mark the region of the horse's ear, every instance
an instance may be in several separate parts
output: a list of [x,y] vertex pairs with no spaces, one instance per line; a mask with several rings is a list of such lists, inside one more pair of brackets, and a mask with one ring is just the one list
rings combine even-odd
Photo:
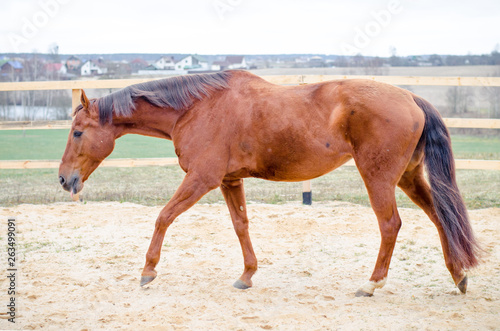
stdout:
[[90,104],[89,100],[86,95],[83,89],[81,91],[81,103],[84,108],[84,109],[88,109]]

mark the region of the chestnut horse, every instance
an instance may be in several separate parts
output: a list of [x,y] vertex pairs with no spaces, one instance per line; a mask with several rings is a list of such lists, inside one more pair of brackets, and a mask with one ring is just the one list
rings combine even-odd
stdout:
[[[217,73],[182,76],[133,85],[101,98],[89,100],[82,90],[81,103],[74,111],[74,119],[59,171],[59,180],[64,189],[74,194],[78,193],[89,176],[112,151],[117,138],[131,133],[173,140],[180,167],[187,173],[176,192],[158,216],[142,273],[141,286],[150,283],[155,277],[165,233],[175,218],[192,206],[209,191],[219,187],[226,201],[243,252],[244,272],[234,284],[235,288],[245,289],[252,286],[251,278],[258,269],[248,230],[249,226],[243,183],[244,178],[253,177],[276,181],[304,181],[326,174],[353,158],[366,186],[372,207],[378,220],[381,237],[379,253],[371,279],[356,291],[356,296],[370,296],[385,284],[391,258],[401,223],[395,199],[395,189],[398,185],[429,217],[438,229],[447,268],[459,290],[465,294],[467,285],[466,271],[478,263],[478,246],[469,222],[466,208],[456,183],[454,162],[449,134],[437,110],[428,102],[404,89],[368,80],[338,80],[299,86],[276,86],[246,71],[226,71]],[[424,165],[427,169],[430,186],[424,177]]]

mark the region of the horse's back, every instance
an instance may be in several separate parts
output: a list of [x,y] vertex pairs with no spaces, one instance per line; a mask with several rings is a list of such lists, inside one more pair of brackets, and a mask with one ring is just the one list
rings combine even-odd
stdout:
[[194,135],[211,135],[210,139],[220,145],[222,153],[228,153],[227,173],[235,177],[254,177],[282,181],[299,181],[317,177],[333,170],[361,153],[375,155],[382,160],[386,159],[386,153],[403,153],[419,139],[424,122],[422,112],[414,103],[409,92],[390,85],[364,80],[340,80],[297,86],[281,86],[272,84],[253,74],[242,72],[236,74],[231,86],[215,104],[218,114],[214,115],[212,109],[206,109],[207,113],[213,114],[203,119],[208,131]]
[[273,138],[280,140],[282,145],[299,145],[296,140],[302,138],[308,142],[308,146],[312,147],[319,141],[341,153],[352,152],[361,144],[368,142],[388,143],[396,139],[403,144],[408,140],[419,140],[425,121],[424,114],[414,101],[412,92],[388,84],[362,79],[348,79],[331,81],[292,87],[274,86],[266,82],[258,81],[259,92],[266,91],[265,93],[256,93],[253,97],[251,110],[247,110],[252,116],[251,122],[261,128],[266,128],[266,141]]

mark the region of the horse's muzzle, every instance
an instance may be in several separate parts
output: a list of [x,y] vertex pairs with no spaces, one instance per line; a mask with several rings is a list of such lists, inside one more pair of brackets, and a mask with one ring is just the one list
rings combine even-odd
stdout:
[[80,191],[80,187],[79,182],[80,184],[80,179],[78,175],[75,175],[71,176],[68,180],[65,176],[61,175],[59,177],[59,181],[65,191],[71,192],[75,194],[79,192]]

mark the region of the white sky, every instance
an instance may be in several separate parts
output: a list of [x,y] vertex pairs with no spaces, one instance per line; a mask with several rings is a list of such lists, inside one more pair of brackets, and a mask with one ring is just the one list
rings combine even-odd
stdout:
[[439,54],[488,54],[500,44],[500,2],[496,0],[453,1],[445,0],[358,0],[182,0],[172,1],[150,0],[133,1],[75,0],[2,0],[0,4],[0,53],[11,52],[47,52],[50,45],[57,43],[61,54],[82,53],[187,53],[210,54],[271,54],[294,53],[347,54],[360,53],[364,55],[391,56],[390,48],[396,48],[396,55]]

